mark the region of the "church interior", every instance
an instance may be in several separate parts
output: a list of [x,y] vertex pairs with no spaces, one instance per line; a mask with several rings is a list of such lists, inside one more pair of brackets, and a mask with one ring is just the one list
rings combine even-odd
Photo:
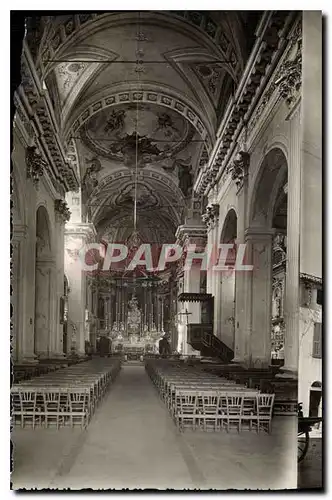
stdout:
[[[26,16],[20,66],[21,80],[14,94],[15,115],[12,125],[12,327],[11,331],[12,395],[13,488],[218,489],[280,489],[297,487],[298,459],[297,417],[299,401],[306,417],[318,419],[314,431],[321,436],[322,394],[322,17],[319,11],[120,11]],[[224,270],[216,269],[223,253]],[[198,258],[211,248],[211,258]]]

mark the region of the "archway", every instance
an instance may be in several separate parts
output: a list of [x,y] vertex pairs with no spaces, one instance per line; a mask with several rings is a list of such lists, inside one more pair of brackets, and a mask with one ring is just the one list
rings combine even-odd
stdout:
[[54,260],[52,254],[51,236],[49,220],[47,211],[44,206],[40,206],[37,211],[36,218],[36,255],[35,278],[35,300],[34,343],[34,352],[39,357],[48,357],[51,347],[51,327],[52,303],[51,298],[52,292]]
[[250,224],[247,234],[246,242],[249,248],[253,270],[251,278],[248,282],[248,290],[245,292],[250,294],[249,329],[252,333],[248,340],[247,353],[251,364],[268,366],[271,362],[282,365],[284,357],[284,337],[285,327],[283,307],[286,275],[287,219],[287,162],[284,152],[279,148],[272,148],[264,158],[258,172],[252,193],[250,205]]
[[[235,300],[236,274],[234,270],[219,272],[218,278],[218,291],[217,304],[215,316],[215,331],[218,337],[229,347],[234,351],[235,339]],[[226,266],[234,267],[235,261],[235,243],[237,236],[237,216],[235,210],[231,209],[226,216],[220,238],[220,244],[230,244],[234,245],[234,249],[228,251],[226,262]]]

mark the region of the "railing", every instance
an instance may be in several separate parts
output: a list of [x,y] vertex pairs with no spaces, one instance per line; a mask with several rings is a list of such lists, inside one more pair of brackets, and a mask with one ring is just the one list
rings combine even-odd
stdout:
[[234,356],[234,352],[218,338],[213,334],[213,328],[212,324],[188,324],[188,343],[192,345],[194,348],[200,344],[201,350],[205,347],[210,349],[214,352],[216,356],[220,358],[225,362],[230,362]]
[[234,352],[225,344],[211,332],[203,331],[202,341],[203,345],[212,349],[213,349],[220,358],[225,361],[231,361],[234,356]]

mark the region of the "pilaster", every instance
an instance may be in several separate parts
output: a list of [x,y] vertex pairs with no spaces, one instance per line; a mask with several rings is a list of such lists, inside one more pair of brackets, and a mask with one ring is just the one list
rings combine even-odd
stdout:
[[244,358],[246,366],[258,368],[266,368],[270,365],[271,351],[271,300],[272,278],[272,241],[274,230],[269,231],[264,228],[251,228],[245,231],[245,239],[247,246],[248,258],[248,262],[253,265],[253,270],[245,272],[244,280],[245,302],[245,316],[244,318],[245,326]]
[[70,293],[68,297],[68,331],[69,343],[74,350],[80,355],[85,355],[85,316],[86,296],[87,276],[80,258],[79,253],[82,247],[95,238],[96,233],[93,225],[86,223],[68,223],[65,228],[65,271],[69,281],[70,289]]
[[[177,240],[177,244],[180,244],[183,248],[184,255],[188,245],[196,245],[196,249],[197,253],[205,250],[207,239],[207,232],[205,226],[202,224],[191,225],[187,224],[178,227],[176,234]],[[201,264],[192,264],[189,269],[183,268],[183,288],[182,292],[186,293],[188,292],[197,293],[200,292]],[[195,302],[186,302],[184,303],[178,303],[178,311],[185,319],[184,313],[188,310],[188,323],[200,323],[200,305]],[[184,339],[184,350],[183,354],[192,354],[197,353],[187,342],[187,325],[185,325],[183,333]],[[181,262],[184,264],[184,257]]]
[[290,143],[287,192],[288,196],[287,225],[287,250],[286,273],[285,296],[284,308],[285,328],[285,343],[284,347],[285,359],[285,363],[282,369],[286,376],[297,376],[298,368],[299,344],[299,324],[300,290],[299,276],[300,270],[300,219],[301,197],[301,160],[300,137],[301,132],[300,109],[298,104],[290,116]]
[[[247,218],[248,192],[248,174],[250,161],[250,157],[246,150],[245,137],[244,142],[228,170],[232,174],[232,179],[235,183],[237,188],[237,232],[236,245],[245,243],[245,229],[248,223]],[[244,363],[246,349],[245,342],[246,335],[245,334],[246,329],[245,322],[245,304],[247,297],[245,292],[246,288],[246,281],[251,278],[250,273],[241,271],[235,271],[235,292],[234,343],[234,357],[232,361],[235,363]],[[245,257],[248,258],[248,253]]]

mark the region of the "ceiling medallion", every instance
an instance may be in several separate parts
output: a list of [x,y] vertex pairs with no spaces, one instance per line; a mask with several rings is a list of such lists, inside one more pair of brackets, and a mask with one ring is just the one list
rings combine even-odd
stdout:
[[145,136],[140,136],[136,131],[131,134],[127,134],[111,147],[111,151],[115,153],[121,152],[123,156],[123,160],[125,165],[131,168],[136,168],[136,159],[138,167],[150,163],[155,159],[156,159],[161,152],[155,144],[153,144],[151,139]]

